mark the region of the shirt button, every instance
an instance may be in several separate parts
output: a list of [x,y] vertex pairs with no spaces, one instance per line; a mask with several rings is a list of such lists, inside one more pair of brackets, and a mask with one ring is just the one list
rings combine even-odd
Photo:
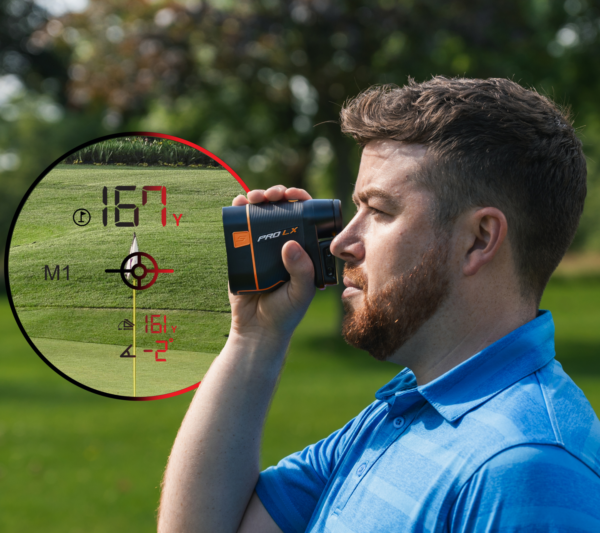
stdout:
[[364,463],[360,465],[357,470],[357,475],[360,476],[365,472],[366,468],[366,463]]
[[398,417],[393,420],[393,426],[397,429],[401,428],[404,424],[404,418],[402,417]]

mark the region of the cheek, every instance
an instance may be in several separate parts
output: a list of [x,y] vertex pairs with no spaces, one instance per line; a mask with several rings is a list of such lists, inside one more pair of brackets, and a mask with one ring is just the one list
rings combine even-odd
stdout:
[[389,225],[376,231],[370,231],[367,237],[366,255],[367,273],[370,285],[380,287],[392,278],[405,272],[421,261],[423,249],[422,238],[402,227]]
[[374,286],[379,286],[383,284],[392,276],[394,276],[401,266],[404,237],[402,229],[385,228],[386,231],[369,232],[365,241],[367,243],[365,253],[365,259],[369,281]]

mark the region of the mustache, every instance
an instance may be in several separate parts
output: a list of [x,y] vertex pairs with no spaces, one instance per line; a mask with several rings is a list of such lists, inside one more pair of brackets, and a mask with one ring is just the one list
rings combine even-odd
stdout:
[[345,262],[343,270],[343,277],[347,277],[352,283],[356,285],[362,290],[366,290],[368,287],[367,277],[366,276],[360,267],[353,263]]

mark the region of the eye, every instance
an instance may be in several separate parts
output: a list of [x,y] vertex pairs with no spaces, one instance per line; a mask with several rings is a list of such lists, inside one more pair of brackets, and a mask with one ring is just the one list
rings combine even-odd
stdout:
[[372,212],[377,215],[385,215],[387,214],[371,206],[367,205],[367,208]]

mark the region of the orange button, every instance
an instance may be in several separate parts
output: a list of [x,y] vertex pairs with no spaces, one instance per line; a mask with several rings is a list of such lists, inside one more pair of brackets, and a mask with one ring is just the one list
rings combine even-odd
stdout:
[[248,231],[243,231],[241,232],[232,232],[233,238],[234,248],[250,245],[250,236]]

